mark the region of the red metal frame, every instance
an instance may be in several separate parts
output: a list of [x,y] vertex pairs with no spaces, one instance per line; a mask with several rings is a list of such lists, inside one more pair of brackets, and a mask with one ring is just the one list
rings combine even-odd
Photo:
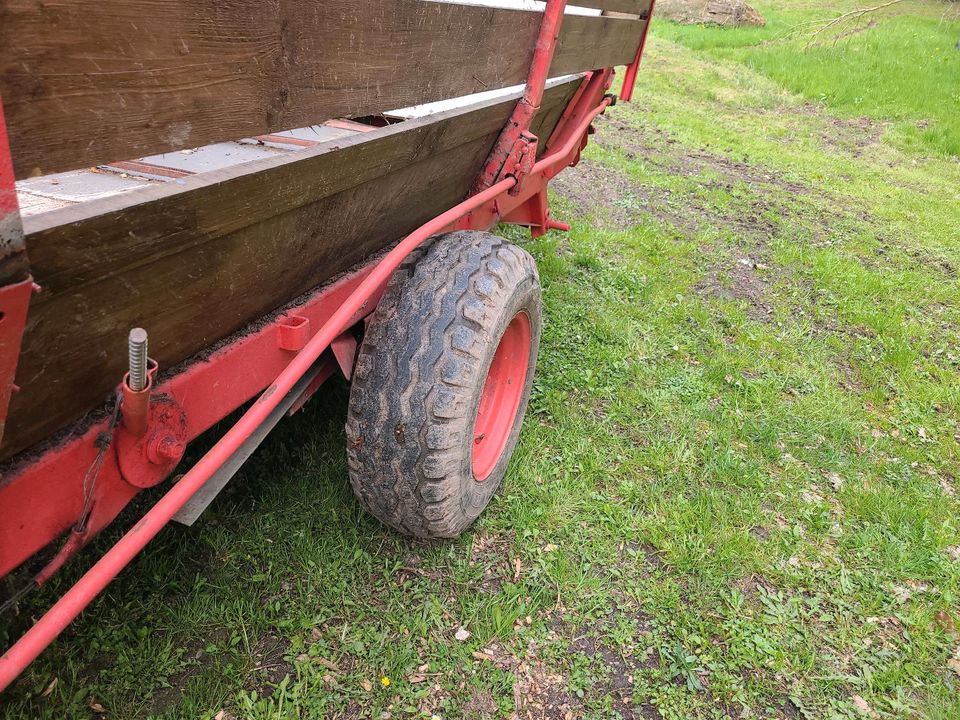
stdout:
[[537,138],[528,131],[531,121],[539,110],[547,78],[559,35],[567,0],[549,0],[544,11],[524,92],[499,136],[473,187],[474,194],[488,188],[501,178],[527,171],[535,158]]
[[37,287],[29,276],[24,280],[0,287],[0,438],[2,438],[11,394],[18,389],[14,382],[21,344],[22,336],[26,323],[29,299]]
[[622,101],[628,102],[632,100],[632,96],[640,63],[642,58],[656,0],[651,0],[651,4],[647,16],[640,42],[634,60],[627,66],[621,88],[620,97]]
[[0,438],[2,438],[11,394],[16,390],[14,378],[19,356],[23,331],[25,327],[30,296],[36,287],[25,270],[26,262],[24,238],[16,192],[14,171],[2,105],[0,101],[0,269],[4,278],[13,281],[0,287]]
[[[152,400],[167,399],[185,411],[186,424],[181,440],[190,441],[262,391],[284,368],[297,351],[306,346],[310,329],[322,327],[373,268],[368,266],[318,291],[303,304],[226,346],[151,389]],[[75,524],[85,501],[82,478],[97,456],[97,436],[110,431],[110,419],[104,419],[78,436],[46,452],[35,461],[8,474],[0,486],[0,506],[14,516],[30,517],[30,523],[0,523],[0,575],[6,574]],[[125,456],[119,442],[115,452],[108,453],[99,474],[83,541],[89,540],[108,524],[140,489],[156,484],[172,469],[164,464],[139,462],[139,450]],[[380,295],[372,293],[367,308],[375,307]],[[123,464],[132,457],[132,472],[123,473]],[[118,439],[138,434],[118,432]],[[154,468],[166,470],[159,478]],[[41,498],[49,498],[50,502],[37,502]]]
[[[267,425],[272,413],[293,401],[288,413],[296,412],[338,365],[349,378],[356,342],[349,330],[374,310],[390,276],[411,251],[435,234],[453,229],[487,229],[500,221],[529,225],[534,235],[565,226],[550,219],[546,191],[548,181],[564,168],[577,163],[593,120],[614,100],[604,94],[612,82],[612,68],[588,73],[548,142],[546,154],[535,162],[537,139],[528,132],[529,123],[539,107],[566,0],[549,0],[524,95],[485,166],[475,194],[412,232],[378,262],[370,264],[321,289],[290,310],[141,393],[134,395],[124,380],[117,392],[122,399],[119,425],[111,417],[43,452],[38,458],[0,479],[0,508],[25,522],[0,522],[0,577],[58,537],[70,531],[57,556],[34,580],[39,585],[113,519],[139,490],[160,483],[179,461],[184,445],[259,393],[259,398],[201,459],[0,659],[0,687],[2,691],[89,603],[215,474]],[[10,159],[5,145],[0,144],[0,164]],[[308,385],[303,384],[308,373],[316,373]],[[87,470],[98,467],[91,480]]]

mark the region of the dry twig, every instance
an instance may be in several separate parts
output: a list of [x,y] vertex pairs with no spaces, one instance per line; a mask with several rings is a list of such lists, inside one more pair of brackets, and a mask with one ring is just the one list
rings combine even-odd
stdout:
[[[845,12],[833,18],[827,19],[816,19],[799,23],[786,31],[782,37],[788,37],[803,33],[810,33],[803,50],[806,50],[813,46],[824,42],[821,38],[832,30],[839,31],[832,37],[832,41],[835,45],[839,40],[869,29],[875,25],[876,21],[872,20],[864,26],[860,26],[861,21],[867,16],[903,2],[905,0],[886,0],[888,1],[873,6],[860,8]],[[851,29],[840,32],[842,27],[850,24],[854,25]]]

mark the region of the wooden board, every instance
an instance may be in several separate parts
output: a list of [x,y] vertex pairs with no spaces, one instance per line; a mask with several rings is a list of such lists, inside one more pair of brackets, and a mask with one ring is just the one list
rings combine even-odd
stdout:
[[644,17],[648,17],[650,12],[651,0],[569,0],[567,5],[599,9],[603,10]]
[[[309,125],[334,117],[354,117],[521,83],[525,79],[542,15],[538,12],[409,0],[99,0],[6,0],[0,4],[0,91],[7,117],[17,177],[54,172]],[[603,17],[566,16],[551,71],[553,76],[627,63],[634,58],[644,23]]]
[[[27,218],[27,246],[36,279],[44,288],[32,303],[17,375],[22,390],[14,396],[0,455],[5,458],[45,438],[104,402],[125,370],[125,338],[130,327],[143,326],[151,333],[151,355],[168,369],[360,261],[463,199],[516,102],[516,96],[358,134],[289,156],[265,160],[184,180],[182,185],[156,186]],[[548,89],[532,130],[546,139],[580,81],[573,81]]]

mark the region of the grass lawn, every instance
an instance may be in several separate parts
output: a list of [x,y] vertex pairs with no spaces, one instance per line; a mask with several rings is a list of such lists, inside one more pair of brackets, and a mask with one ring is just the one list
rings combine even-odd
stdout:
[[768,23],[762,28],[689,27],[671,23],[660,23],[657,34],[718,58],[737,60],[772,78],[789,90],[826,104],[845,116],[865,115],[890,121],[885,128],[886,139],[908,149],[955,157],[960,155],[960,21],[960,4],[931,0],[904,0],[855,22],[853,18],[817,34],[826,21],[858,8],[883,4],[851,0],[839,0],[828,4],[818,0],[781,0],[769,3],[762,0],[756,3]]
[[[363,514],[347,486],[343,429],[347,389],[338,385],[282,426],[196,527],[167,529],[4,697],[0,712],[10,718],[508,718],[924,718],[960,718],[960,346],[960,165],[951,154],[960,142],[956,105],[958,52],[943,62],[943,76],[905,65],[960,27],[936,25],[929,3],[851,38],[849,47],[802,52],[802,44],[770,44],[766,31],[723,31],[659,25],[650,42],[635,102],[608,111],[580,165],[556,178],[554,214],[573,227],[531,242],[516,228],[503,229],[538,259],[545,295],[545,331],[535,392],[520,444],[501,492],[472,531],[453,542],[417,543],[399,537]],[[811,3],[791,2],[769,13],[773,30],[817,14]],[[20,624],[54,598],[56,586],[24,608]],[[60,589],[83,568],[73,566],[59,582]],[[918,120],[944,134],[928,139]],[[880,94],[871,69],[885,73]]]

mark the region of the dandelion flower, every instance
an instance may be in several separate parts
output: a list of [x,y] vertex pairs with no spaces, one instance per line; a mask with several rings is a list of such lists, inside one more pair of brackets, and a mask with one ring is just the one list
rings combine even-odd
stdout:
[[391,681],[389,677],[383,676],[381,679],[381,683],[383,687],[388,687],[391,683]]

